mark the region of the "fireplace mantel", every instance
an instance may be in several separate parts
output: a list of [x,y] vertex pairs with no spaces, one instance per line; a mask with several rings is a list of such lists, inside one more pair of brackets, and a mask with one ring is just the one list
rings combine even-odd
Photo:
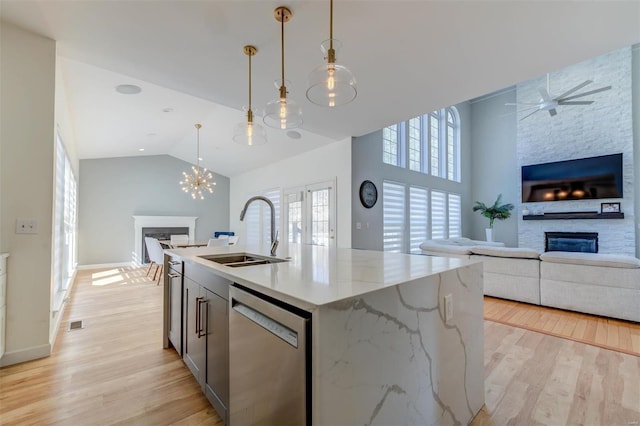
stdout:
[[189,240],[195,240],[195,223],[198,217],[182,216],[133,216],[134,222],[134,251],[132,254],[132,261],[134,265],[141,265],[142,261],[142,228],[155,227],[189,227]]
[[620,212],[605,213],[577,212],[568,212],[564,213],[547,213],[540,215],[523,215],[523,220],[562,220],[585,219],[624,219],[624,213]]

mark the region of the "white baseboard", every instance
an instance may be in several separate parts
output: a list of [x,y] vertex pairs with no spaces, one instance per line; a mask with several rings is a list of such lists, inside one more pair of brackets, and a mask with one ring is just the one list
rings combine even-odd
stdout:
[[96,264],[82,265],[78,265],[76,269],[79,270],[104,269],[106,268],[127,267],[135,267],[140,266],[133,263],[135,262],[121,262],[119,263],[112,263]]
[[48,357],[51,353],[51,344],[46,344],[17,351],[7,352],[0,359],[0,367],[16,364],[41,358]]

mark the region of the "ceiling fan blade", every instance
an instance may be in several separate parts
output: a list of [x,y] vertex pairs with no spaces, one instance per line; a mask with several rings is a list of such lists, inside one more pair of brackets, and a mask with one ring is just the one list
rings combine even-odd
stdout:
[[516,103],[507,103],[503,104],[506,106],[510,106],[527,105],[538,105],[538,103],[536,102],[518,102]]
[[543,101],[547,102],[552,101],[552,100],[548,92],[545,88],[540,87],[539,89],[538,89]]
[[540,111],[540,109],[536,109],[536,110],[529,114],[521,118],[520,121],[521,121]]
[[557,115],[557,112],[555,108],[553,108],[549,110],[549,112],[550,116],[554,116]]
[[588,80],[587,80],[582,83],[576,86],[562,94],[557,97],[556,99],[561,99],[582,88],[589,84],[590,84],[594,81]]
[[594,103],[596,101],[559,101],[558,104],[561,105],[589,105]]
[[607,86],[601,88],[586,92],[572,96],[564,98],[558,98],[558,101],[565,101],[593,94],[612,89],[612,86]]

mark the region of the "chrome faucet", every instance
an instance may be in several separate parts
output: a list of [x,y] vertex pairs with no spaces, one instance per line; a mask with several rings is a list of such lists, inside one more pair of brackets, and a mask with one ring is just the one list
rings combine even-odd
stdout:
[[277,235],[275,229],[275,209],[273,203],[267,198],[263,196],[254,196],[249,199],[245,204],[240,214],[240,221],[243,221],[248,207],[253,201],[260,200],[264,201],[268,204],[270,208],[271,218],[270,222],[271,252],[271,256],[276,256],[276,250],[279,243],[277,239]]

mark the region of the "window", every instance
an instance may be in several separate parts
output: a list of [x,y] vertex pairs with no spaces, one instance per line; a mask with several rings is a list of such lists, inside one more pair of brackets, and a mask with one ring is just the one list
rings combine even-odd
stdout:
[[428,189],[412,186],[409,189],[409,199],[410,241],[410,246],[409,251],[412,253],[421,253],[420,244],[428,239],[429,203]]
[[[416,186],[409,186],[399,183],[384,181],[382,197],[383,203],[383,247],[385,251],[399,252],[420,253],[420,244],[428,239],[461,237],[461,195]],[[409,227],[404,226],[408,221]]]
[[404,229],[405,221],[405,185],[384,181],[383,186],[383,248],[385,251],[398,252],[405,252],[405,246]]
[[52,288],[54,296],[52,300],[52,310],[57,311],[62,303],[64,294],[68,287],[75,272],[76,262],[76,208],[77,186],[71,164],[59,135],[56,136],[56,162],[55,169],[56,179],[55,183],[54,230],[54,258]]
[[427,174],[460,183],[460,121],[456,107],[448,107],[384,128],[382,132],[383,146],[383,162],[392,165]]
[[399,126],[400,125],[396,124],[383,129],[383,162],[391,165],[398,166],[399,164],[398,160],[399,146],[399,136],[398,138],[399,130]]
[[[246,235],[245,240],[248,245],[255,245],[262,246],[271,244],[270,226],[271,220],[270,214],[271,214],[268,204],[262,201],[254,201],[248,208],[245,217],[246,226],[245,231]],[[277,228],[279,223],[280,201],[280,189],[270,189],[254,195],[261,195],[266,197],[274,204],[275,214],[275,226],[274,233],[277,232]]]

